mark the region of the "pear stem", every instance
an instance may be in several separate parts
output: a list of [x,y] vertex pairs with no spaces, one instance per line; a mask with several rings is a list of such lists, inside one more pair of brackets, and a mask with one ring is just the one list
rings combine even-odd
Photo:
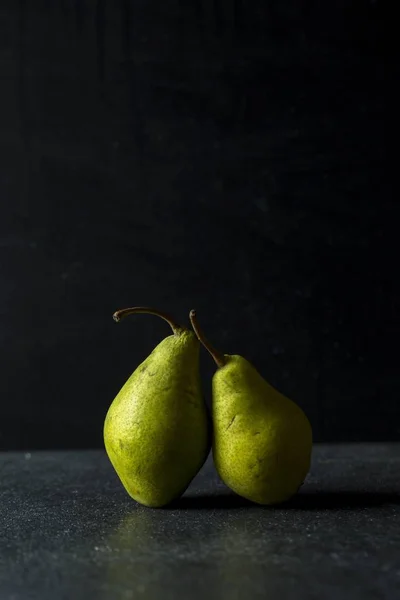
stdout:
[[149,307],[132,307],[130,308],[122,309],[115,312],[113,316],[114,321],[118,322],[122,319],[129,315],[134,314],[149,314],[157,316],[161,318],[167,322],[170,326],[172,330],[175,335],[179,334],[183,328],[176,324],[174,320],[167,314],[163,312],[153,308]]
[[195,310],[191,310],[189,314],[190,321],[193,329],[197,337],[200,342],[213,358],[218,368],[222,367],[226,364],[226,360],[223,354],[216,350],[210,343],[204,335],[198,324]]

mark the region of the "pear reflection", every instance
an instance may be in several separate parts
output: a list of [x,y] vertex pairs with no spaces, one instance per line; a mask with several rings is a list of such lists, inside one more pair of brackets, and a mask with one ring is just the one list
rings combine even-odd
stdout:
[[[295,515],[289,517],[278,510],[272,510],[257,507],[249,511],[243,510],[239,518],[226,520],[220,530],[220,554],[217,559],[218,573],[217,578],[220,597],[246,598],[250,596],[255,598],[280,597],[296,598],[298,594],[298,585],[308,588],[311,584],[307,570],[299,567],[303,562],[304,557],[299,554],[298,547],[288,533],[296,519]],[[311,592],[310,586],[310,597],[314,597]]]
[[159,598],[164,584],[159,575],[159,569],[155,558],[160,554],[157,538],[157,533],[159,529],[159,520],[154,510],[138,507],[124,517],[110,536],[107,542],[111,555],[106,567],[104,586],[105,593],[103,598],[110,598],[110,593],[114,600],[120,600],[144,595],[146,599]]
[[193,587],[202,576],[204,568],[207,568],[207,556],[201,552],[201,548],[206,542],[207,532],[203,532],[201,538],[197,529],[199,522],[198,513],[185,518],[180,510],[164,510],[139,507],[124,517],[107,541],[111,556],[107,565],[103,581],[105,593],[104,598],[112,596],[113,600],[119,600],[143,596],[147,600],[157,599],[174,600],[178,597],[190,598],[193,594]]
[[[210,599],[228,596],[233,598],[245,596],[257,581],[260,591],[276,590],[276,571],[268,549],[274,556],[276,548],[269,548],[261,534],[264,524],[259,510],[224,510],[208,508],[201,510],[163,510],[138,507],[123,518],[117,527],[110,535],[107,541],[110,553],[103,579],[104,600],[111,595],[114,600],[143,597],[149,600],[189,598],[196,594]],[[267,582],[275,580],[273,587]]]

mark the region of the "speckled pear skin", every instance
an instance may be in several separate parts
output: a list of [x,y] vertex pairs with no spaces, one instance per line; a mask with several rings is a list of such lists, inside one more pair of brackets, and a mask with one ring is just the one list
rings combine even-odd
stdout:
[[280,393],[264,380],[250,363],[239,355],[225,355],[226,364],[217,370],[213,378],[213,395],[212,412],[214,432],[213,447],[213,456],[216,468],[222,480],[234,491],[243,497],[260,504],[275,504],[285,501],[295,494],[303,482],[309,470],[312,450],[312,432],[310,423],[300,407]]
[[211,439],[208,414],[201,392],[199,369],[199,342],[191,331],[183,330],[164,339],[134,372],[120,391],[108,410],[104,426],[104,439],[106,451],[117,473],[130,496],[138,502],[149,507],[162,507],[181,495],[204,463],[209,452]]

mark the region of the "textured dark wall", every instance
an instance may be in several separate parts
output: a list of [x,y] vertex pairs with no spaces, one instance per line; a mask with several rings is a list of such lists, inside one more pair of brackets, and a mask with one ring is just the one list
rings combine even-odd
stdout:
[[[221,350],[246,355],[274,385],[296,400],[310,414],[317,440],[398,439],[400,380],[391,333],[399,323],[395,313],[398,278],[393,257],[396,233],[390,186],[385,172],[384,87],[392,72],[384,41],[384,2],[243,1],[79,0],[1,0],[0,171],[0,448],[96,446],[102,444],[102,423],[108,404],[133,369],[167,333],[169,328],[152,317],[137,317],[116,327],[111,312],[126,305],[153,304],[184,320],[194,306],[205,329]],[[204,391],[208,398],[213,364],[203,355]]]

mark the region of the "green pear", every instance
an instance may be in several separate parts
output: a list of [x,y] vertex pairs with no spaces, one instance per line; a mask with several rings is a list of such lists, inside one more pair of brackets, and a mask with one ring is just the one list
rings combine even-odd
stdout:
[[276,504],[287,500],[296,493],[307,475],[310,465],[312,449],[312,431],[310,423],[301,408],[270,385],[245,358],[237,355],[224,355],[215,350],[205,338],[198,325],[195,311],[191,311],[190,319],[196,335],[214,359],[218,368],[213,377],[212,387],[213,456],[217,472],[226,485],[243,497],[260,504]]
[[159,316],[168,322],[174,334],[166,337],[136,369],[119,392],[108,410],[104,425],[104,441],[107,454],[125,488],[132,498],[145,506],[158,507],[166,505],[183,493],[206,459],[210,449],[210,431],[208,414],[201,392],[199,369],[199,342],[192,331],[176,325],[170,317],[156,310],[145,307],[136,307],[118,311],[113,315],[116,321],[130,314],[147,313]]

